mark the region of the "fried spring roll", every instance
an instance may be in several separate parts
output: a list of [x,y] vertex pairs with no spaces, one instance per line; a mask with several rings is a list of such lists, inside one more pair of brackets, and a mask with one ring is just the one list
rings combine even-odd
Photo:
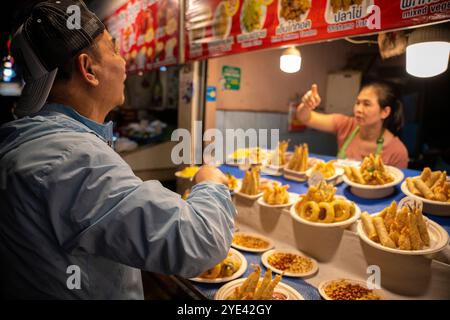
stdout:
[[419,196],[423,196],[423,194],[415,187],[414,182],[412,178],[406,178],[406,180],[407,186],[409,191],[415,195]]
[[434,200],[434,195],[427,185],[426,186],[425,182],[420,179],[415,179],[414,182],[415,186],[423,195],[426,199]]
[[433,185],[434,185],[436,181],[438,181],[441,175],[441,171],[431,172],[429,179],[425,182],[427,186],[431,189]]
[[431,169],[429,167],[425,167],[420,176],[420,179],[424,182],[426,182],[429,178],[431,173]]
[[378,242],[380,241],[376,230],[373,223],[373,219],[367,212],[363,212],[361,215],[361,219],[363,224],[363,228],[365,231],[369,239],[371,239],[373,241]]
[[352,175],[352,176],[354,179],[354,181],[360,184],[365,184],[365,181],[362,176],[358,168],[355,167],[351,167]]
[[378,235],[381,244],[384,246],[392,248],[396,248],[396,246],[392,239],[390,238],[382,217],[374,217],[373,219],[373,223]]

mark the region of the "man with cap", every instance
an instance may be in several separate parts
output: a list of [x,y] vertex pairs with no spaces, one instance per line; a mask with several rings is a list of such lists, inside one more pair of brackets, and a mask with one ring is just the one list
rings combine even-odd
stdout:
[[[18,299],[143,299],[143,291],[140,270],[193,277],[212,267],[226,257],[231,243],[236,211],[232,203],[224,175],[215,168],[203,166],[195,177],[197,183],[186,201],[157,182],[140,180],[123,160],[110,146],[112,135],[112,123],[104,124],[105,117],[110,110],[124,101],[125,62],[116,50],[112,38],[97,17],[80,1],[42,1],[34,7],[30,15],[16,33],[12,43],[14,56],[24,70],[25,87],[15,112],[19,118],[0,127],[0,294],[3,298]],[[67,21],[70,16],[68,8],[74,4],[80,8],[80,28],[68,28]]]

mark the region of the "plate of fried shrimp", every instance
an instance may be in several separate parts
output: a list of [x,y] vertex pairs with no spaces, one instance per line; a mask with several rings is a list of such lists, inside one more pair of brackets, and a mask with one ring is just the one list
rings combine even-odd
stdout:
[[260,265],[253,265],[254,271],[246,278],[237,279],[226,284],[217,291],[214,298],[216,300],[304,300],[304,297],[296,290],[290,286],[282,282],[282,276],[278,274],[272,279],[272,272],[269,268],[262,278]]

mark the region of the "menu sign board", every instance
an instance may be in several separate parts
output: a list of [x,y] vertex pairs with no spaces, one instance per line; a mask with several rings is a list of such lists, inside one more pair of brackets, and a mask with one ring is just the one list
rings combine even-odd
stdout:
[[450,19],[450,0],[444,0],[187,0],[185,16],[186,46],[185,51],[187,60],[192,60],[279,46],[287,44],[300,43],[307,43],[350,36],[368,34]]
[[165,65],[170,65],[178,63],[179,19],[179,1],[175,0],[130,0],[118,9],[104,21],[105,25],[117,43],[120,53],[125,59],[127,63],[127,71],[132,72],[150,70]]

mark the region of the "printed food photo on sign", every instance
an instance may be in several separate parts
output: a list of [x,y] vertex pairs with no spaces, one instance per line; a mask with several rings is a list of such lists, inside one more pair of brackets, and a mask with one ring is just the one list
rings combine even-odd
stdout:
[[329,24],[333,24],[352,21],[364,18],[368,15],[367,10],[368,7],[374,4],[374,0],[328,0],[325,12],[325,21]]
[[213,25],[213,34],[214,38],[219,39],[223,39],[227,38],[230,33],[232,24],[232,18],[227,13],[225,2],[220,2],[215,11]]
[[304,21],[307,17],[309,12],[312,5],[312,0],[278,0],[278,17],[280,24],[284,24],[288,23]]
[[262,0],[245,0],[242,7],[241,12],[240,19],[241,25],[241,29],[243,33],[247,33],[258,30],[262,29],[264,25],[266,19],[267,11],[267,6],[271,4],[273,0],[264,1]]
[[213,22],[213,11],[209,5],[205,3],[200,6],[196,6],[194,11],[192,8],[192,13],[188,11],[186,15],[192,14],[193,17],[189,19],[186,24],[187,28],[188,38],[189,36],[189,43],[194,43],[199,42],[206,37],[206,33],[207,27],[211,26]]

